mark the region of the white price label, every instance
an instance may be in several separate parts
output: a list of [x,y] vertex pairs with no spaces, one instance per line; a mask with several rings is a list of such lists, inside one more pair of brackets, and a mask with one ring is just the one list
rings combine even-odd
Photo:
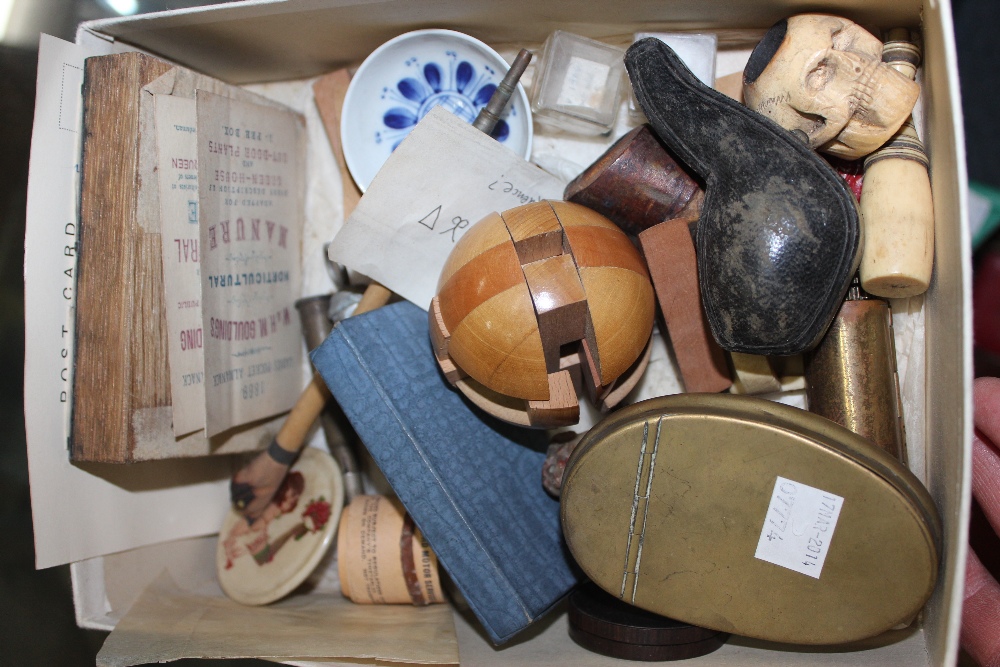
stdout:
[[844,499],[834,494],[778,476],[776,480],[764,521],[755,555],[759,559],[819,579],[834,533]]

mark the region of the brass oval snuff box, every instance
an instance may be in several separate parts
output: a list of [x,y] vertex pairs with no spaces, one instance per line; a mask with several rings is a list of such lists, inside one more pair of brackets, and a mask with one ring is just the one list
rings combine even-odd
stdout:
[[916,477],[897,461],[847,429],[827,419],[796,408],[751,397],[715,394],[685,394],[648,400],[620,410],[599,423],[583,439],[568,463],[561,499],[562,524],[568,547],[585,573],[606,591],[643,609],[698,626],[768,640],[805,644],[836,644],[874,636],[914,617],[933,591],[938,572],[941,524],[932,499]]

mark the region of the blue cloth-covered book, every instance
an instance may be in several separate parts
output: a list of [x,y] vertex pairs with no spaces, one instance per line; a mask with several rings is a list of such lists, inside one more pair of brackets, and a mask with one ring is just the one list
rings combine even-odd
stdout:
[[428,334],[427,313],[406,301],[341,322],[322,345],[313,352],[312,360],[392,487],[494,643],[503,643],[551,609],[577,582],[577,574],[561,537],[558,501],[547,495],[540,482],[546,444],[545,433],[501,423],[475,408],[448,384],[436,365]]

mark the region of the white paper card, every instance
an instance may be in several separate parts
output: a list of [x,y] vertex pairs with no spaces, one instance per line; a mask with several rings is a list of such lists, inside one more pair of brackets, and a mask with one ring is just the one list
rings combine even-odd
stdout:
[[562,199],[565,182],[522,159],[504,146],[443,109],[435,108],[430,111],[390,156],[331,245],[329,258],[373,279],[425,310],[434,296],[441,270],[455,243],[471,225],[493,212],[500,212],[541,199]]
[[302,125],[297,114],[197,91],[198,158],[200,170],[199,208],[205,367],[206,431],[210,437],[227,429],[288,410],[301,392],[302,376],[300,328],[293,303],[300,293],[300,266],[302,214]]
[[755,554],[755,558],[819,579],[834,533],[844,499],[832,493],[778,476],[775,483]]
[[199,250],[198,201],[198,153],[195,100],[167,95],[154,95],[164,289],[174,435],[180,436],[205,427],[204,363]]

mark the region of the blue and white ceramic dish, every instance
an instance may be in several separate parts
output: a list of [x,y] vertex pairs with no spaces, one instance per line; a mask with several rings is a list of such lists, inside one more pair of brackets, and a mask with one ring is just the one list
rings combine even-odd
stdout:
[[[465,34],[449,30],[432,29],[405,33],[383,44],[365,59],[352,79],[345,97],[341,122],[341,137],[347,168],[363,192],[387,158],[413,128],[434,106],[441,106],[471,123],[486,104],[509,67],[502,57],[487,45]],[[521,85],[517,90],[492,135],[503,144],[526,159],[531,156],[532,126],[528,98]]]

